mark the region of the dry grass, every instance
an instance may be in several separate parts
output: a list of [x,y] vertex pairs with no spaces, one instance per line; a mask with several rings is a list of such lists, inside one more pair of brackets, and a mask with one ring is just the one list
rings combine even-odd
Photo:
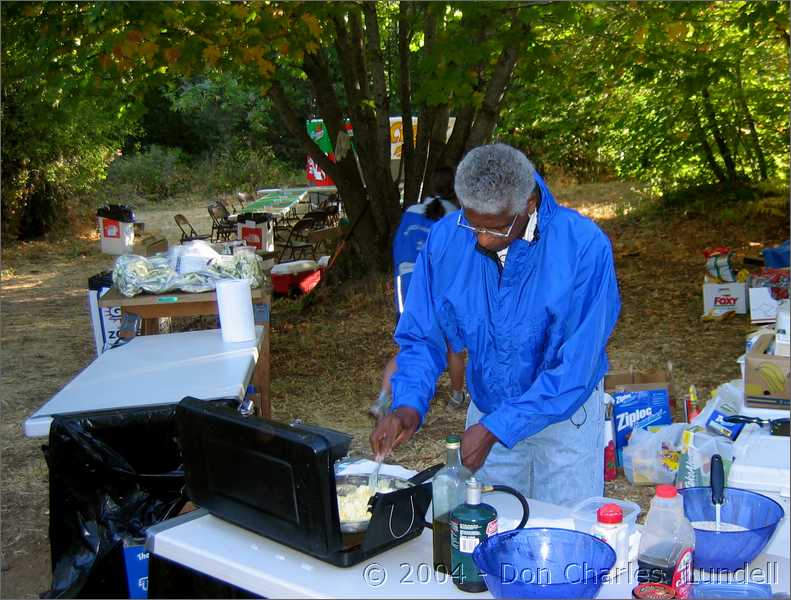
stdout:
[[[43,440],[27,440],[20,434],[23,420],[93,360],[94,350],[86,302],[87,277],[112,266],[112,258],[99,254],[96,239],[86,237],[66,242],[17,244],[3,249],[2,280],[2,468],[2,597],[35,597],[49,586],[47,471],[40,449]],[[559,199],[597,218],[613,242],[624,309],[610,347],[612,368],[649,368],[674,362],[674,395],[679,398],[692,382],[705,392],[740,373],[734,359],[743,351],[743,335],[752,328],[744,317],[709,325],[701,322],[702,249],[711,244],[727,244],[742,253],[756,253],[750,242],[775,243],[788,237],[787,223],[758,218],[737,227],[720,226],[703,219],[638,220],[629,209],[642,201],[638,190],[628,183],[561,185],[555,190]],[[353,453],[365,453],[372,422],[365,411],[377,394],[383,366],[395,349],[391,337],[393,321],[390,280],[383,277],[323,287],[307,310],[299,300],[276,300],[272,312],[272,390],[275,418],[282,420],[297,418],[354,434]],[[450,386],[443,375],[434,408],[420,433],[396,453],[394,460],[418,469],[442,460],[444,435],[461,432],[465,415],[443,408]],[[172,241],[179,239],[172,214],[184,212],[200,232],[209,231],[208,199],[193,198],[176,204],[144,206],[137,211],[147,230],[158,229]],[[651,489],[630,487],[622,477],[607,487],[608,495],[632,499],[646,508]],[[205,327],[204,323],[181,323],[180,327]]]

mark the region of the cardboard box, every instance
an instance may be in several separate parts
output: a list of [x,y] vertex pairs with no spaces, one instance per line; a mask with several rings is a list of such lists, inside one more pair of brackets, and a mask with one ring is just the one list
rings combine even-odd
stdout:
[[749,288],[749,302],[751,323],[772,323],[776,320],[779,301],[772,298],[770,287],[759,287],[757,288]]
[[670,405],[670,387],[671,379],[669,371],[659,369],[651,371],[630,371],[610,372],[605,378],[605,391],[614,398],[613,417],[618,465],[622,464],[623,448],[628,445],[629,438],[635,427],[670,424],[672,420]]
[[774,339],[773,334],[763,334],[753,345],[746,356],[745,381],[745,405],[760,408],[783,408],[791,405],[791,363],[788,358],[767,353]]
[[135,238],[133,248],[133,254],[147,257],[154,256],[155,254],[167,252],[168,247],[168,242],[166,238],[156,233],[145,233],[141,236]]
[[738,282],[728,283],[704,283],[703,288],[704,309],[703,316],[718,316],[727,312],[735,312],[738,314],[747,314],[747,291],[746,284]]

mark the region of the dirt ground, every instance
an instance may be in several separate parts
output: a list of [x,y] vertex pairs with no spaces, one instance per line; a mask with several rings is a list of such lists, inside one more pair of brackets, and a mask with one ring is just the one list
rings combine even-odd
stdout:
[[[25,419],[95,358],[86,295],[88,277],[112,266],[112,258],[99,253],[97,240],[88,237],[55,243],[35,242],[4,246],[2,260],[2,450],[0,592],[1,597],[33,598],[50,587],[47,468],[41,452],[42,439],[25,439],[20,428]],[[609,347],[612,368],[657,368],[673,363],[673,394],[680,402],[689,384],[696,384],[704,397],[721,382],[740,376],[735,359],[743,352],[744,334],[752,329],[746,316],[712,324],[701,322],[702,249],[711,245],[728,245],[741,254],[757,255],[761,245],[777,243],[788,236],[788,221],[756,218],[735,225],[719,224],[704,216],[637,219],[628,210],[641,202],[641,195],[628,183],[554,186],[557,199],[595,217],[613,241],[623,306],[619,324]],[[299,300],[275,300],[272,312],[272,393],[275,418],[286,421],[296,417],[354,434],[353,452],[364,453],[372,423],[365,411],[378,391],[381,369],[393,351],[391,284],[385,277],[325,285],[307,310]],[[416,469],[441,460],[445,434],[462,431],[464,415],[443,409],[450,386],[443,375],[438,392],[439,400],[418,437],[397,451],[394,460]],[[210,231],[205,203],[195,202],[143,208],[137,214],[149,230],[158,230],[175,243],[179,238],[172,215],[184,212],[200,232]],[[645,510],[652,489],[631,487],[620,474],[618,481],[607,485],[607,495],[637,500]]]

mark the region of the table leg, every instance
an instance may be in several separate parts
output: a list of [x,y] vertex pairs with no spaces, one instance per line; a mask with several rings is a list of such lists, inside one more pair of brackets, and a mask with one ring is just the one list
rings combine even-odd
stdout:
[[253,374],[253,383],[259,391],[257,398],[258,406],[256,407],[259,415],[264,418],[271,419],[270,378],[270,353],[269,322],[264,323],[264,332],[258,347],[258,359]]
[[159,334],[159,318],[143,318],[141,326],[141,335],[155,335]]

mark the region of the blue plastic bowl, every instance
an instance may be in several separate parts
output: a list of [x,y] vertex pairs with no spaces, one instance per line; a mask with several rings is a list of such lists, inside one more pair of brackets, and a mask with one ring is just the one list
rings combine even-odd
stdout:
[[552,528],[526,528],[496,534],[478,545],[473,554],[474,562],[482,574],[489,590],[495,598],[595,598],[616,560],[615,552],[608,544],[588,534],[571,530]]
[[[777,502],[765,496],[751,491],[735,488],[725,488],[725,499],[721,509],[721,522],[734,524],[746,528],[746,531],[730,532],[717,532],[693,528],[695,532],[695,546],[693,561],[695,568],[710,569],[737,570],[743,567],[761,553],[784,515],[784,510]],[[715,508],[712,502],[710,487],[693,487],[678,490],[684,499],[684,512],[690,522],[715,521]]]

